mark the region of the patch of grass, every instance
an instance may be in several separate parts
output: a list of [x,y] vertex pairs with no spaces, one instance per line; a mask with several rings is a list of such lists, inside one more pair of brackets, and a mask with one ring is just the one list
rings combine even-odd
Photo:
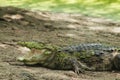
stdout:
[[120,8],[119,10],[120,6],[120,0],[0,0],[0,2],[3,2],[1,3],[0,4],[2,6],[7,6],[9,5],[23,8],[35,10],[49,11],[58,12],[62,12],[75,13],[79,13],[84,15],[96,17],[100,17],[107,18],[120,21]]

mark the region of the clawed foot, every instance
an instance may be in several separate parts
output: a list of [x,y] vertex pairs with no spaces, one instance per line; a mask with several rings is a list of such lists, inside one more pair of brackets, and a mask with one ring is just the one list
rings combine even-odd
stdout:
[[72,64],[74,72],[78,74],[83,73],[85,73],[85,70],[93,70],[93,68],[90,68],[85,65],[76,59],[71,59]]
[[85,73],[85,70],[76,66],[74,68],[74,72],[78,74],[79,75],[81,73]]
[[70,61],[73,67],[74,72],[78,74],[83,73],[85,73],[85,70],[82,68],[80,63],[75,59],[70,59]]

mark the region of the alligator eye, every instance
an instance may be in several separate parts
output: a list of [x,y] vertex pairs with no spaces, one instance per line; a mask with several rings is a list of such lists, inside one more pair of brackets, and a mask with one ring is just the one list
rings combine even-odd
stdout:
[[60,50],[56,51],[59,52],[63,52]]

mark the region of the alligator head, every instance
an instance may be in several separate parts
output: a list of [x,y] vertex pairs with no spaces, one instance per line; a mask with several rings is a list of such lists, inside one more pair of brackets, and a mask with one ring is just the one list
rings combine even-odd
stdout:
[[21,62],[23,62],[27,65],[41,64],[42,64],[52,55],[52,51],[48,49],[40,49],[42,50],[36,49],[32,49],[31,52],[30,52],[25,55],[21,57],[18,57],[17,60]]

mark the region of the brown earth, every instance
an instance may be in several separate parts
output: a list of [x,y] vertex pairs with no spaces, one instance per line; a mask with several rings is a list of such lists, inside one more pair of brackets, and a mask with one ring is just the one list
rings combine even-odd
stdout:
[[89,72],[89,71],[85,74],[76,75],[73,71],[69,71],[53,70],[41,67],[34,67],[26,66],[23,64],[16,61],[16,57],[21,56],[24,49],[24,48],[17,45],[15,43],[19,41],[32,41],[48,43],[55,45],[62,46],[77,44],[82,43],[89,43],[94,42],[107,44],[115,46],[120,46],[119,42],[120,40],[120,24],[119,22],[115,22],[107,19],[95,18],[83,16],[79,14],[74,14],[58,13],[34,11],[34,12],[16,8],[12,7],[1,7],[0,10],[0,61],[0,80],[120,80],[120,72],[118,71],[114,71],[110,72],[106,71],[100,72]]

